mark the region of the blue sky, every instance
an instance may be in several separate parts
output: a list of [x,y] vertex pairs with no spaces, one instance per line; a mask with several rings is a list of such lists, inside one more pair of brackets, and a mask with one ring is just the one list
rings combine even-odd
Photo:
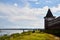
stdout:
[[60,16],[60,0],[0,0],[0,28],[44,28],[44,21],[43,17],[46,15],[48,8],[50,8],[52,12],[54,15],[54,16],[58,16],[56,17]]

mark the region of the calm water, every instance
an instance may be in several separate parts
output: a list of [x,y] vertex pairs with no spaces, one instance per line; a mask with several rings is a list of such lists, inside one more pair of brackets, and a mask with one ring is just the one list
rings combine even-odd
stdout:
[[10,34],[17,33],[22,33],[24,31],[20,30],[0,30],[0,36],[1,36],[5,34],[12,35]]

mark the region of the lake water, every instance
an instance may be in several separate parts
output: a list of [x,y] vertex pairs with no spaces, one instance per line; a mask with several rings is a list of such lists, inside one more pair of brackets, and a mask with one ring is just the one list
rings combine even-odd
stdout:
[[17,33],[22,33],[24,31],[20,30],[0,30],[0,36],[1,36],[5,34],[12,35],[10,34]]
[[[5,34],[10,35],[14,33],[22,33],[23,31],[23,30],[0,30],[0,36],[1,36]],[[29,30],[25,30],[24,31],[28,31]],[[31,29],[30,31],[32,31]]]

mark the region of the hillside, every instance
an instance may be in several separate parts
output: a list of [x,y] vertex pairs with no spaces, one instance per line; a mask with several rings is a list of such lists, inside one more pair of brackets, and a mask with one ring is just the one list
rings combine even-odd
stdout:
[[8,36],[8,35],[1,36],[0,39],[1,40],[59,40],[59,37],[57,37],[53,35],[42,32],[37,31],[36,30],[33,34],[32,31],[27,31],[29,32],[18,33],[12,34]]

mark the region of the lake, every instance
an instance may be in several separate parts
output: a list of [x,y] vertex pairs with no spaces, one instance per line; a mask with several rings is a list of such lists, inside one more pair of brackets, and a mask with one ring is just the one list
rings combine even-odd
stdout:
[[24,31],[20,30],[0,30],[0,36],[1,36],[5,34],[10,35],[14,33],[22,33]]

